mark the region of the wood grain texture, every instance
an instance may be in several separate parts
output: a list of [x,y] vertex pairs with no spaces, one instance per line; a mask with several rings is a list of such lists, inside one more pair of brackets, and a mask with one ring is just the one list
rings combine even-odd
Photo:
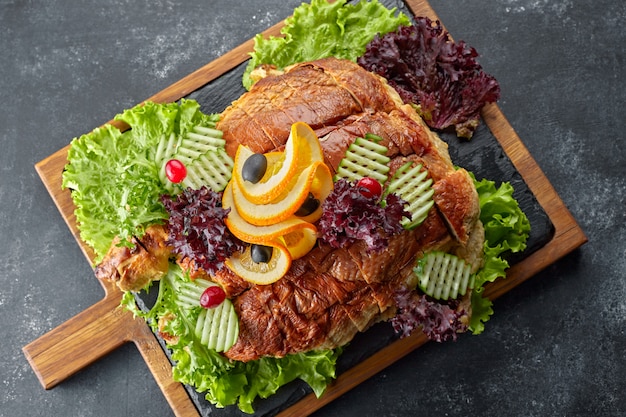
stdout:
[[104,285],[107,293],[103,299],[89,308],[28,345],[23,349],[29,362],[36,370],[36,374],[44,388],[48,389],[53,387],[68,377],[124,343],[133,339],[132,331],[134,328],[133,323],[129,321],[129,312],[119,309],[119,296],[111,285]]
[[[134,319],[131,314],[118,308],[122,293],[111,284],[101,283],[106,291],[104,299],[23,348],[24,353],[44,388],[49,389],[124,343],[133,342],[137,347],[176,416],[197,416],[198,412],[182,385],[172,380],[170,362],[150,329],[142,320]],[[509,270],[507,279],[490,284],[485,293],[494,300],[586,242],[586,237],[557,194],[554,189],[495,103],[486,107],[483,112],[483,118],[555,226],[554,236],[546,245]],[[423,335],[417,334],[393,343],[342,374],[328,388],[320,399],[311,394],[280,414],[282,417],[294,415],[302,416],[310,414],[427,342]],[[253,47],[253,39],[243,44],[146,100],[157,102],[173,102],[191,93],[245,61]],[[74,207],[69,190],[61,190],[61,175],[66,162],[69,145],[40,162],[35,167],[41,179],[89,262],[93,264],[94,254],[80,239],[74,214]],[[407,5],[415,15],[423,15],[438,19],[428,2],[420,0],[407,0]],[[265,31],[265,35],[279,35],[282,22]]]

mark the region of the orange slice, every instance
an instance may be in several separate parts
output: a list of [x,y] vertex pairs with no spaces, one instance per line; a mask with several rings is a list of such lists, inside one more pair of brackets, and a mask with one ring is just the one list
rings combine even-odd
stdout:
[[[323,202],[333,190],[334,184],[332,174],[327,165],[323,164],[316,170],[315,176],[312,181],[309,190],[318,201]],[[316,210],[307,216],[298,216],[299,219],[312,223],[316,222],[322,216],[322,203]]]
[[317,233],[316,229],[305,228],[301,228],[285,235],[280,239],[285,245],[293,260],[301,258],[313,249],[317,241]]
[[278,223],[264,226],[256,226],[246,221],[240,215],[234,203],[233,192],[233,183],[232,181],[227,185],[222,198],[222,205],[224,209],[231,209],[225,221],[228,228],[236,237],[245,242],[252,243],[266,244],[294,231],[304,228],[309,228],[315,230],[315,226],[303,220],[292,216]]
[[239,146],[235,157],[233,171],[233,177],[248,200],[257,204],[264,204],[278,197],[288,185],[292,178],[298,171],[298,144],[292,140],[288,140],[285,146],[282,159],[269,166],[264,176],[259,182],[255,183],[250,182],[243,179],[243,167],[246,160],[254,154],[250,149],[242,145]]
[[282,165],[284,158],[284,152],[280,151],[269,152],[264,154],[266,157],[268,166],[266,176],[273,175],[274,173],[278,172]]
[[324,159],[322,149],[318,137],[310,126],[303,122],[296,122],[291,127],[290,134],[290,138],[296,137],[298,138],[299,152],[299,159],[298,163],[301,169],[303,169],[315,161],[323,161]]
[[243,241],[273,247],[272,256],[269,262],[253,262],[250,247],[234,255],[226,261],[226,265],[235,273],[249,282],[260,285],[273,283],[284,276],[290,268],[292,260],[300,258],[313,249],[317,240],[317,229],[312,223],[321,217],[321,205],[311,214],[299,218],[294,215],[311,194],[321,202],[332,192],[333,182],[331,171],[324,163],[323,153],[318,139],[314,132],[306,123],[299,122],[292,125],[290,134],[283,152],[266,152],[267,170],[259,182],[255,183],[243,180],[243,167],[246,160],[254,154],[248,147],[240,146],[237,151],[231,180],[225,189],[222,199],[223,208],[230,210],[225,222],[231,233]]
[[240,216],[249,223],[260,226],[264,226],[283,221],[294,214],[302,205],[305,201],[311,189],[312,184],[317,178],[316,184],[316,188],[320,188],[320,182],[323,182],[326,177],[330,180],[332,188],[332,176],[326,165],[321,161],[317,161],[302,171],[298,177],[294,178],[293,184],[290,184],[277,199],[265,204],[254,204],[247,199],[236,181],[233,185],[232,192],[235,206]]
[[282,158],[278,160],[270,160],[269,156],[274,153],[265,154],[268,159],[268,168],[263,178],[257,184],[243,180],[243,166],[245,162],[253,153],[250,149],[244,146],[239,146],[235,159],[232,176],[238,184],[240,190],[250,202],[257,204],[265,204],[278,198],[289,186],[294,176],[308,167],[314,162],[324,160],[323,153],[318,139],[311,127],[302,121],[292,124],[289,138],[285,145]]
[[275,282],[284,276],[291,266],[291,257],[289,251],[281,244],[277,242],[266,242],[265,245],[273,248],[272,256],[267,263],[263,262],[258,263],[252,260],[250,245],[243,252],[239,252],[227,259],[225,263],[228,268],[243,279],[254,284],[261,285],[266,285]]

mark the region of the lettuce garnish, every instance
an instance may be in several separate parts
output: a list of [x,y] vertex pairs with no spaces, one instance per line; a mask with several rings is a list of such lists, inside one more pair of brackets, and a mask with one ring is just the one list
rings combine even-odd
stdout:
[[477,60],[478,54],[475,49],[462,41],[454,42],[438,21],[432,21],[427,17],[416,17],[414,25],[401,27],[395,32],[376,37],[367,47],[365,54],[357,59],[360,66],[386,78],[406,103],[414,104],[418,112],[431,128],[442,130],[453,125],[459,137],[471,138],[479,122],[481,109],[485,104],[497,101],[500,96],[500,86],[494,77],[484,72]]
[[178,256],[182,262],[189,262],[193,270],[201,268],[211,276],[224,267],[224,262],[236,252],[244,249],[243,243],[232,234],[225,224],[225,220],[230,210],[222,207],[222,193],[216,192],[203,185],[200,189],[195,190],[190,188],[186,189],[174,199],[169,196],[163,196],[161,200],[165,206],[168,214],[168,243],[172,248],[172,252]]
[[347,247],[358,241],[364,241],[368,252],[381,252],[387,248],[389,243],[389,237],[401,233],[404,229],[400,222],[404,215],[408,218],[411,214],[404,210],[405,202],[395,194],[389,194],[385,197],[384,204],[379,204],[377,196],[365,196],[349,181],[342,178],[335,182],[333,190],[323,203],[323,213],[318,225],[319,238],[334,248]]
[[174,363],[173,376],[176,381],[193,386],[197,391],[205,394],[205,398],[216,406],[221,408],[229,405],[237,405],[243,412],[254,413],[253,404],[256,398],[266,398],[274,394],[282,386],[298,378],[306,382],[317,396],[321,395],[330,381],[335,377],[335,366],[342,349],[314,351],[289,355],[282,358],[264,358],[248,362],[233,361],[201,344],[194,332],[195,324],[201,307],[190,308],[178,299],[180,286],[191,278],[176,265],[172,264],[168,273],[159,283],[157,299],[153,307],[145,311],[138,308],[132,293],[126,292],[122,304],[136,315],[145,319],[156,333],[160,332],[169,335],[174,335],[174,343],[169,345]]
[[518,202],[513,196],[514,189],[509,182],[504,182],[497,188],[494,181],[483,179],[479,181],[472,175],[478,193],[481,210],[480,218],[484,226],[485,232],[485,241],[483,246],[484,258],[484,266],[476,275],[475,286],[472,296],[472,314],[469,327],[473,334],[480,334],[484,329],[484,324],[493,313],[491,301],[482,296],[485,284],[506,276],[506,270],[510,265],[502,256],[509,252],[514,253],[524,251],[531,227],[530,222],[519,206]]
[[247,90],[254,84],[249,74],[260,64],[271,64],[280,69],[293,64],[332,56],[354,61],[365,52],[366,45],[378,34],[385,34],[395,30],[401,25],[410,25],[410,20],[404,13],[396,13],[396,8],[388,9],[377,0],[367,1],[363,0],[354,4],[346,4],[348,0],[340,0],[330,3],[326,0],[312,0],[310,4],[304,3],[295,9],[293,15],[285,20],[285,25],[281,30],[282,37],[273,37],[265,38],[260,33],[254,38],[255,46],[243,77],[243,85]]
[[484,332],[484,324],[493,313],[491,300],[483,296],[485,284],[506,277],[506,270],[510,265],[502,256],[508,252],[518,252],[526,249],[526,241],[530,232],[530,224],[528,218],[521,210],[518,203],[513,196],[513,187],[507,181],[496,187],[495,182],[484,179],[478,182],[470,172],[478,193],[481,210],[480,218],[484,226],[485,236],[483,247],[483,267],[476,273],[471,298],[471,314],[467,323],[468,313],[463,309],[459,309],[458,300],[451,300],[446,303],[441,303],[422,294],[408,289],[397,291],[394,297],[400,312],[392,319],[393,328],[404,337],[410,335],[414,330],[421,329],[430,340],[439,341],[456,340],[458,332],[469,330],[475,335]]
[[155,161],[155,151],[160,140],[173,134],[180,138],[195,125],[214,127],[218,116],[201,114],[199,104],[192,100],[183,100],[179,103],[159,104],[149,102],[125,111],[114,118],[127,123],[132,128],[123,132],[108,124],[72,140],[68,153],[68,162],[63,173],[62,187],[71,189],[73,202],[76,206],[75,213],[81,239],[94,249],[97,261],[101,259],[109,248],[114,237],[119,235],[125,243],[133,236],[141,237],[147,226],[161,222],[167,218],[167,213],[160,199],[160,195],[168,192],[160,181],[158,173],[160,168]]

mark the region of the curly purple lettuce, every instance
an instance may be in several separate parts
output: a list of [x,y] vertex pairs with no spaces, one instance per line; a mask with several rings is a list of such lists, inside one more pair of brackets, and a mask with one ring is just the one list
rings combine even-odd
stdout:
[[387,248],[390,236],[400,233],[404,230],[400,222],[403,216],[410,217],[410,213],[404,211],[404,201],[394,194],[387,195],[384,206],[379,204],[377,197],[367,197],[360,192],[358,187],[353,186],[350,182],[344,179],[340,179],[335,183],[333,192],[327,197],[323,204],[323,213],[319,223],[318,230],[319,238],[335,248],[346,247],[361,239],[365,242],[369,251],[374,252],[380,252]]
[[450,305],[437,302],[430,299],[425,295],[422,295],[415,291],[411,291],[407,289],[403,289],[398,291],[393,295],[398,309],[398,314],[391,320],[394,330],[403,337],[407,337],[416,330],[421,329],[429,339],[439,342],[444,342],[450,340],[456,341],[458,334],[466,331],[468,327],[463,317],[468,315],[464,310],[453,309]]
[[223,268],[225,260],[237,251],[243,249],[243,243],[231,234],[224,221],[229,211],[221,207],[221,193],[217,193],[204,186],[197,190],[189,188],[185,190],[174,199],[167,195],[163,195],[161,199],[169,215],[169,238],[167,243],[173,247],[173,252],[188,260],[193,261],[193,265],[202,268],[210,274],[214,273]]
[[470,139],[479,123],[480,111],[486,103],[496,102],[500,96],[500,87],[494,77],[485,73],[476,61],[477,51],[462,41],[454,42],[438,21],[433,22],[428,17],[418,17],[413,26],[402,26],[395,32],[374,38],[368,45],[365,54],[356,60],[362,67],[387,79],[390,85],[396,89],[404,102],[414,104],[420,114],[431,128],[442,130],[454,125],[458,136]]

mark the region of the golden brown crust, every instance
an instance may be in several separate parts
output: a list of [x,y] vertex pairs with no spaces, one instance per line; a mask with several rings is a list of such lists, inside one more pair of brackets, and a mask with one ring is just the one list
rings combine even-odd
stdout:
[[[318,134],[327,164],[334,172],[352,141],[369,133],[377,134],[389,151],[391,174],[406,161],[413,160],[424,165],[434,182],[436,208],[431,210],[421,227],[391,238],[389,248],[380,254],[367,253],[362,242],[343,249],[331,249],[322,243],[304,258],[296,262],[288,275],[273,285],[254,287],[238,297],[240,318],[244,323],[241,339],[235,347],[226,353],[229,358],[243,361],[266,355],[282,355],[307,349],[336,347],[348,342],[358,332],[394,313],[393,292],[401,286],[414,283],[412,268],[416,258],[427,251],[436,249],[454,252],[476,264],[480,263],[479,255],[482,244],[477,195],[470,178],[465,171],[455,169],[449,156],[446,144],[428,128],[411,106],[402,104],[396,93],[379,77],[364,71],[355,63],[329,58],[309,63],[296,64],[279,75],[271,75],[262,80],[224,112],[219,127],[231,126],[234,112],[238,107],[260,126],[272,123],[273,132],[283,132],[271,138],[281,146],[287,140],[289,123],[300,118],[310,124]],[[274,342],[266,344],[256,338],[259,328],[281,337],[282,343],[278,347]],[[244,144],[262,142],[254,138],[238,137],[237,141]],[[312,291],[321,282],[329,291]],[[299,323],[310,323],[309,331],[301,331]],[[281,129],[274,123],[286,123]],[[306,299],[312,300],[307,309]]]
[[435,193],[434,198],[436,206],[449,226],[451,231],[457,240],[463,244],[467,244],[471,232],[479,218],[480,210],[477,192],[473,184],[473,181],[466,170],[462,169],[458,169],[435,183],[434,185]]
[[[455,169],[449,156],[446,144],[427,127],[411,106],[405,105],[383,79],[364,70],[355,63],[330,58],[313,62],[294,65],[283,74],[271,72],[225,110],[217,127],[223,131],[228,153],[234,155],[239,145],[244,144],[256,152],[265,152],[282,148],[287,139],[292,122],[303,121],[309,123],[318,134],[327,165],[334,171],[353,140],[370,132],[381,137],[390,158],[390,175],[409,159],[423,164],[434,182],[435,205],[419,228],[391,237],[388,249],[381,253],[368,253],[362,243],[335,250],[321,241],[309,254],[293,262],[286,276],[270,286],[251,285],[227,269],[221,270],[211,279],[220,284],[233,302],[240,320],[239,339],[225,354],[228,358],[243,361],[316,349],[334,348],[350,341],[356,333],[395,314],[394,292],[403,286],[415,286],[413,267],[416,258],[431,250],[441,250],[454,253],[471,263],[476,270],[481,262],[483,232],[480,224],[477,193],[467,172]],[[121,265],[128,266],[128,253],[112,249],[110,257],[98,268],[114,275]],[[150,260],[150,251],[136,262]],[[182,263],[183,268],[194,268]]]
[[101,262],[95,269],[96,278],[115,282],[122,291],[138,291],[142,289],[151,281],[158,280],[167,273],[169,265],[169,257],[172,249],[166,245],[167,231],[163,225],[154,225],[147,228],[141,239],[133,238],[131,247],[125,246],[119,246],[120,239],[116,238]]

